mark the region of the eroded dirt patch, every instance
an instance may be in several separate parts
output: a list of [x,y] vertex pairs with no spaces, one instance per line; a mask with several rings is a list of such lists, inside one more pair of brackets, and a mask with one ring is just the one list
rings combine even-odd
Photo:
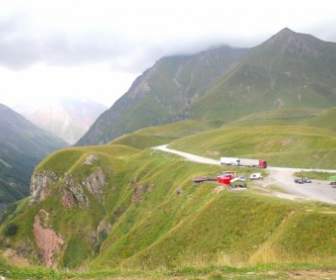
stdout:
[[33,231],[37,247],[39,248],[43,263],[48,267],[52,267],[55,262],[55,255],[59,252],[61,248],[65,241],[50,227],[49,222],[49,213],[42,209],[41,209],[35,217],[34,220]]

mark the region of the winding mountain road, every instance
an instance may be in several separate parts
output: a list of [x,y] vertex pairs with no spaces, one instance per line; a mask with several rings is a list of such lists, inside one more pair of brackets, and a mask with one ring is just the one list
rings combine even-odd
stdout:
[[[298,184],[294,183],[294,173],[302,171],[312,171],[319,172],[336,173],[336,170],[328,169],[316,169],[294,168],[276,167],[270,166],[266,169],[269,171],[269,176],[264,180],[263,185],[265,187],[273,185],[280,186],[284,193],[276,193],[274,194],[280,197],[290,199],[300,199],[313,200],[331,204],[336,204],[336,189],[331,187],[327,182],[314,180],[312,183],[306,184]],[[160,151],[177,155],[186,159],[186,160],[202,164],[213,165],[220,165],[219,160],[209,158],[181,151],[169,148],[168,145],[160,145],[162,146],[153,147],[154,150]]]

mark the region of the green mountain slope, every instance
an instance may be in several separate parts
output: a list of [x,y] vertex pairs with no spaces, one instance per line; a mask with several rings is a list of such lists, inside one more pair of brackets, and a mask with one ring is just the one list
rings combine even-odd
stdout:
[[222,123],[232,121],[251,114],[276,110],[318,110],[336,105],[336,44],[320,40],[310,35],[293,32],[286,28],[262,44],[249,50],[239,50],[226,47],[203,52],[192,56],[176,56],[161,59],[134,82],[129,91],[97,120],[86,135],[79,141],[79,145],[106,143],[122,134],[134,131],[141,128],[184,119],[201,119],[217,121]]
[[[39,164],[34,173],[31,187],[32,197],[26,199],[8,214],[0,229],[0,243],[2,249],[11,248],[18,256],[27,258],[33,263],[41,263],[49,266],[98,269],[115,268],[140,269],[197,267],[253,265],[263,263],[308,263],[331,264],[335,261],[336,239],[334,228],[336,224],[333,206],[320,205],[312,203],[297,203],[256,194],[251,189],[244,192],[214,192],[215,184],[192,185],[192,178],[201,175],[216,175],[221,171],[221,167],[190,163],[177,157],[147,149],[136,149],[133,142],[130,146],[115,144],[67,149],[54,153]],[[317,145],[324,130],[303,127],[299,132],[300,136],[312,137]],[[211,135],[207,132],[185,138],[193,146],[198,135]],[[292,135],[288,128],[281,133]],[[333,143],[334,138],[322,140]],[[244,142],[240,136],[236,140]],[[277,151],[277,143],[272,147]],[[244,136],[245,129],[239,132]],[[264,128],[264,135],[269,132]],[[159,127],[152,131],[160,131]]]
[[7,203],[23,197],[29,193],[29,187],[30,177],[36,164],[50,152],[66,145],[63,141],[45,132],[38,128],[18,114],[7,107],[0,104],[0,190],[0,203]]
[[198,98],[220,77],[235,65],[242,55],[246,53],[246,49],[233,49],[229,47],[222,47],[202,52],[194,55],[176,56],[162,58],[151,68],[142,75],[138,77],[126,94],[122,97],[108,110],[100,116],[100,117],[83,138],[79,141],[78,145],[97,144],[106,143],[115,138],[129,132],[145,127],[186,119],[189,115],[188,110],[193,100]]
[[192,105],[192,117],[226,121],[234,120],[248,114],[278,109],[309,108],[323,108],[335,106],[336,102],[336,44],[322,41],[310,35],[296,33],[286,28],[262,44],[250,50],[247,56],[242,59],[238,66],[225,76],[206,94]]

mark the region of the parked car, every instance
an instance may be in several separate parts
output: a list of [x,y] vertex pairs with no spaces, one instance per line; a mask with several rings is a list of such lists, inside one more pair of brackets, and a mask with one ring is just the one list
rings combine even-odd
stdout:
[[304,183],[312,183],[312,182],[309,178],[305,177],[307,178],[303,178]]
[[303,179],[301,178],[296,178],[294,181],[295,183],[300,184],[304,184],[305,183]]
[[249,178],[252,180],[258,180],[263,179],[263,177],[261,173],[252,173]]

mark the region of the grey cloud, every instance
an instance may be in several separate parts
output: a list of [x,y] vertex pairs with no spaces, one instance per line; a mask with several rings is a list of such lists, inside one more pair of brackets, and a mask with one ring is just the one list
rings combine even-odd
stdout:
[[80,34],[69,34],[65,32],[58,32],[47,34],[25,29],[25,20],[17,18],[8,19],[0,21],[0,64],[11,68],[18,69],[26,67],[38,62],[42,62],[53,65],[75,65],[87,63],[92,63],[106,61],[111,61],[117,57],[127,56],[129,51],[132,49],[127,41],[122,37],[112,34],[104,34],[97,32],[83,32]]
[[[36,63],[41,62],[51,65],[79,65],[89,63],[96,63],[105,62],[110,64],[111,68],[118,70],[125,70],[129,72],[138,72],[142,71],[156,60],[163,56],[172,55],[179,53],[190,54],[214,46],[223,44],[227,44],[238,47],[249,47],[257,44],[272,34],[260,35],[244,38],[239,37],[238,33],[236,37],[214,36],[180,39],[165,38],[163,33],[161,40],[144,41],[140,42],[133,38],[129,38],[122,32],[117,34],[113,31],[109,32],[91,31],[82,30],[78,33],[74,32],[48,32],[26,28],[28,20],[20,15],[5,19],[0,21],[0,64],[9,68],[16,69],[21,69],[27,67]],[[317,35],[321,34],[326,39],[336,39],[335,33],[330,33],[326,34],[324,30],[331,30],[324,25],[311,29]]]
[[21,14],[0,21],[0,65],[13,69],[22,69],[30,66],[36,63],[42,62],[51,65],[69,66],[90,63],[98,63],[103,62],[107,63],[115,70],[123,70],[136,73],[140,72],[152,64],[158,59],[163,56],[172,55],[180,53],[187,54],[202,50],[215,45],[224,44],[232,42],[238,46],[247,44],[242,39],[213,37],[211,38],[165,38],[163,33],[162,38],[158,38],[147,41],[137,41],[137,39],[127,37],[127,32],[118,32],[108,31],[102,32],[98,30],[82,30],[79,32],[55,31],[47,32],[39,30],[29,29],[29,21],[30,19]]

